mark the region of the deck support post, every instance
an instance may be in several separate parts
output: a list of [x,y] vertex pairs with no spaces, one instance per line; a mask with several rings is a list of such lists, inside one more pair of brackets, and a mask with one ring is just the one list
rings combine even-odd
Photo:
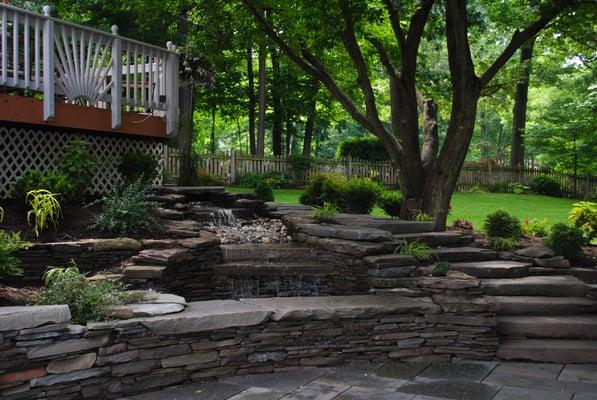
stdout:
[[55,115],[55,85],[54,62],[54,22],[51,16],[51,6],[47,5],[43,7],[43,13],[46,18],[44,22],[43,39],[43,93],[44,97],[43,102],[43,117],[44,121],[49,121],[53,119]]
[[177,132],[179,115],[178,114],[178,108],[179,101],[178,97],[179,73],[179,56],[176,52],[176,46],[174,46],[172,42],[168,42],[166,46],[170,52],[168,55],[166,69],[166,93],[168,104],[166,115],[166,123],[167,127],[166,131],[167,135],[172,135]]
[[122,46],[120,37],[118,35],[118,26],[114,25],[110,28],[114,36],[112,41],[111,52],[112,73],[111,92],[111,107],[112,129],[116,129],[120,128],[121,124],[122,98]]

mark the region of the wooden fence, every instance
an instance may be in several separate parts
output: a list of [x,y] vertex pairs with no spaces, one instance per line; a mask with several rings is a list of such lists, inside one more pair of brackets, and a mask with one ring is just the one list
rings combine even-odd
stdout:
[[[582,198],[597,191],[597,176],[580,176],[575,180],[573,175],[560,173],[544,168],[526,168],[521,170],[502,167],[471,167],[465,166],[461,171],[458,182],[458,190],[470,190],[479,189],[489,191],[511,191],[510,183],[518,183],[529,186],[534,177],[540,174],[545,174],[557,180],[561,185],[566,196]],[[264,173],[274,171],[288,173],[291,169],[291,161],[285,158],[271,157],[262,158],[230,152],[230,154],[201,156],[198,160],[199,168],[211,173],[222,177],[230,184],[238,184],[242,176],[247,173]],[[389,162],[375,162],[346,158],[344,159],[314,159],[306,176],[321,172],[334,172],[344,175],[349,178],[368,177],[395,188],[398,183],[398,169]],[[175,150],[166,148],[165,155],[165,169],[174,178],[178,177],[180,165],[178,156]]]

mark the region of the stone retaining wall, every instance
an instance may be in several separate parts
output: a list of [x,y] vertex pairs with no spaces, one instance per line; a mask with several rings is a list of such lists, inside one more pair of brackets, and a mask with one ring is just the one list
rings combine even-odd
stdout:
[[0,309],[0,397],[6,400],[32,398],[57,399],[110,399],[190,381],[200,381],[237,374],[262,373],[302,366],[325,366],[357,361],[366,362],[390,359],[405,360],[447,360],[453,357],[487,359],[494,358],[497,341],[492,320],[442,314],[441,308],[429,301],[390,296],[343,296],[339,297],[225,300],[190,303],[188,309],[181,313],[159,317],[88,324],[84,326],[68,325],[69,314],[67,306],[9,307]]

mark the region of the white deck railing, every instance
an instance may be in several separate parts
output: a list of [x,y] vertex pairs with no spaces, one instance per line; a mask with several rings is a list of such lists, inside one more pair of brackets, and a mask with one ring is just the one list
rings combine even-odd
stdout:
[[169,42],[166,49],[119,36],[117,27],[113,25],[111,34],[50,17],[50,7],[46,6],[42,15],[0,3],[0,86],[23,89],[43,94],[44,107],[44,120],[49,121],[55,116],[54,102],[57,97],[67,102],[102,108],[109,108],[112,112],[112,129],[120,128],[122,110],[149,113],[165,116],[167,124],[167,134],[176,133],[178,114],[178,55],[174,46]]

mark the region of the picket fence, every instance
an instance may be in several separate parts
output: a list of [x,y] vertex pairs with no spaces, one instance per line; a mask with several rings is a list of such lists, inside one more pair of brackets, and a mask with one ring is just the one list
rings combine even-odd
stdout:
[[[561,185],[567,197],[583,198],[597,191],[597,176],[579,176],[575,179],[574,175],[561,173],[545,168],[535,168],[515,169],[492,166],[482,167],[465,165],[461,171],[457,185],[459,190],[511,191],[510,183],[519,183],[526,186],[530,185],[534,177],[540,174],[545,174],[557,180]],[[229,154],[209,155],[203,155],[198,158],[198,168],[222,177],[231,185],[238,184],[243,175],[249,173],[263,173],[275,171],[286,173],[291,170],[291,161],[283,157],[258,157],[237,153],[232,150]],[[376,162],[347,158],[338,159],[314,159],[305,177],[322,172],[334,172],[350,178],[361,178],[368,177],[392,187],[396,187],[398,183],[398,169],[390,162]],[[180,161],[176,150],[167,148],[164,157],[165,169],[173,179],[178,178],[180,167]]]

